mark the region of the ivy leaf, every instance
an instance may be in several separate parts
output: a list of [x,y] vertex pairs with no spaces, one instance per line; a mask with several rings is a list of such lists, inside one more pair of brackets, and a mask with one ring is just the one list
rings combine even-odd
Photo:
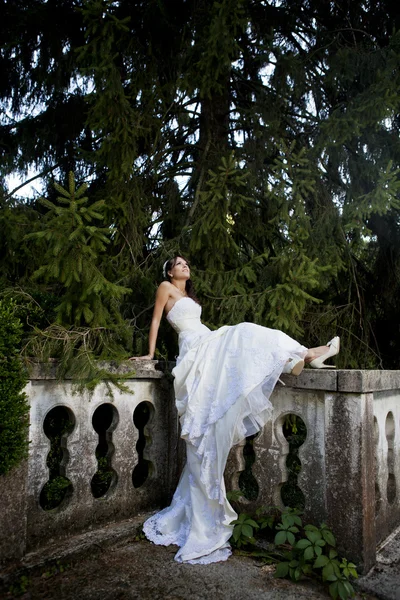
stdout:
[[316,558],[316,559],[313,566],[315,567],[313,568],[320,568],[325,566],[329,562],[329,558],[325,555],[321,555]]
[[295,536],[289,530],[287,533],[287,541],[293,546],[295,543]]
[[330,561],[323,569],[322,574],[323,580],[331,581],[335,581],[337,580],[337,576],[334,571],[334,566]]
[[274,541],[275,545],[280,545],[285,543],[286,541],[286,532],[284,531],[279,531],[276,535]]
[[244,536],[251,538],[253,535],[253,529],[250,525],[246,524],[243,524],[242,528],[242,532]]
[[325,542],[331,546],[335,546],[336,545],[336,541],[334,536],[330,530],[326,529],[322,529],[321,531],[323,539],[325,540]]
[[306,548],[304,552],[304,556],[305,560],[309,560],[313,559],[314,555],[314,550],[312,546],[310,546]]
[[307,531],[306,530],[306,535],[309,540],[314,544],[320,540],[321,539],[321,535],[319,532]]
[[329,592],[333,600],[336,600],[338,596],[338,582],[336,581],[329,586]]
[[287,576],[289,572],[289,563],[287,562],[280,562],[276,567],[276,569],[274,575],[275,578],[283,578]]
[[252,519],[248,519],[247,518],[246,523],[254,528],[259,529],[259,525]]

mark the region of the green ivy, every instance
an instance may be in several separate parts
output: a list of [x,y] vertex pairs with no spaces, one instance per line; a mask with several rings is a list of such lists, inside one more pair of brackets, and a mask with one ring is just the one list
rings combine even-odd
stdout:
[[[253,515],[243,513],[239,514],[238,519],[232,522],[234,526],[231,543],[237,552],[259,559],[266,563],[276,563],[275,578],[289,578],[294,581],[313,576],[329,586],[329,593],[333,599],[346,600],[354,596],[354,590],[350,580],[358,577],[355,564],[339,557],[336,548],[336,540],[331,530],[324,523],[319,527],[309,524],[303,525],[299,510],[288,508],[281,512],[277,507],[262,507]],[[228,494],[229,500],[236,501],[244,494],[237,491]]]
[[27,382],[27,378],[19,357],[22,331],[22,324],[15,314],[15,303],[11,300],[0,300],[0,476],[8,473],[11,469],[19,464],[21,460],[27,456],[28,444],[29,409],[26,395],[23,390]]

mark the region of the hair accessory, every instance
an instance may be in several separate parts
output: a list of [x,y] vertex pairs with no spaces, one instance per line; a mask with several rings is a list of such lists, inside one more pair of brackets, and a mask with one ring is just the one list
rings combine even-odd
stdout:
[[170,259],[166,260],[163,266],[163,275],[164,279],[167,279],[168,275],[167,274],[167,268],[166,270],[167,265],[170,261]]

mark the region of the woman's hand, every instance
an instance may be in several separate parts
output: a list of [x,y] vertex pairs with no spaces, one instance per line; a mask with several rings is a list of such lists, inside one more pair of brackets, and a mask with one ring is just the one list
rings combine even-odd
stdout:
[[144,360],[152,360],[153,358],[154,357],[150,354],[147,354],[147,355],[136,357],[131,357],[127,360],[133,361]]

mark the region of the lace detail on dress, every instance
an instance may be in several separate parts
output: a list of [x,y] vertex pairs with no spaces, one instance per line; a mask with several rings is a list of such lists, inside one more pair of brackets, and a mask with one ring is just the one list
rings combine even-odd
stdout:
[[[175,493],[171,506],[150,517],[143,525],[143,531],[149,540],[158,545],[174,545],[183,546],[188,536],[188,530],[191,523],[179,518],[182,512],[186,513],[186,501],[181,498],[179,494]],[[178,528],[165,533],[162,530],[168,522],[178,518],[180,522]]]
[[199,558],[190,560],[183,561],[178,559],[178,562],[185,562],[191,564],[203,564],[201,565],[211,564],[215,562],[219,562],[226,561],[231,556],[232,552],[230,548],[222,548],[224,549],[219,549],[212,552]]

